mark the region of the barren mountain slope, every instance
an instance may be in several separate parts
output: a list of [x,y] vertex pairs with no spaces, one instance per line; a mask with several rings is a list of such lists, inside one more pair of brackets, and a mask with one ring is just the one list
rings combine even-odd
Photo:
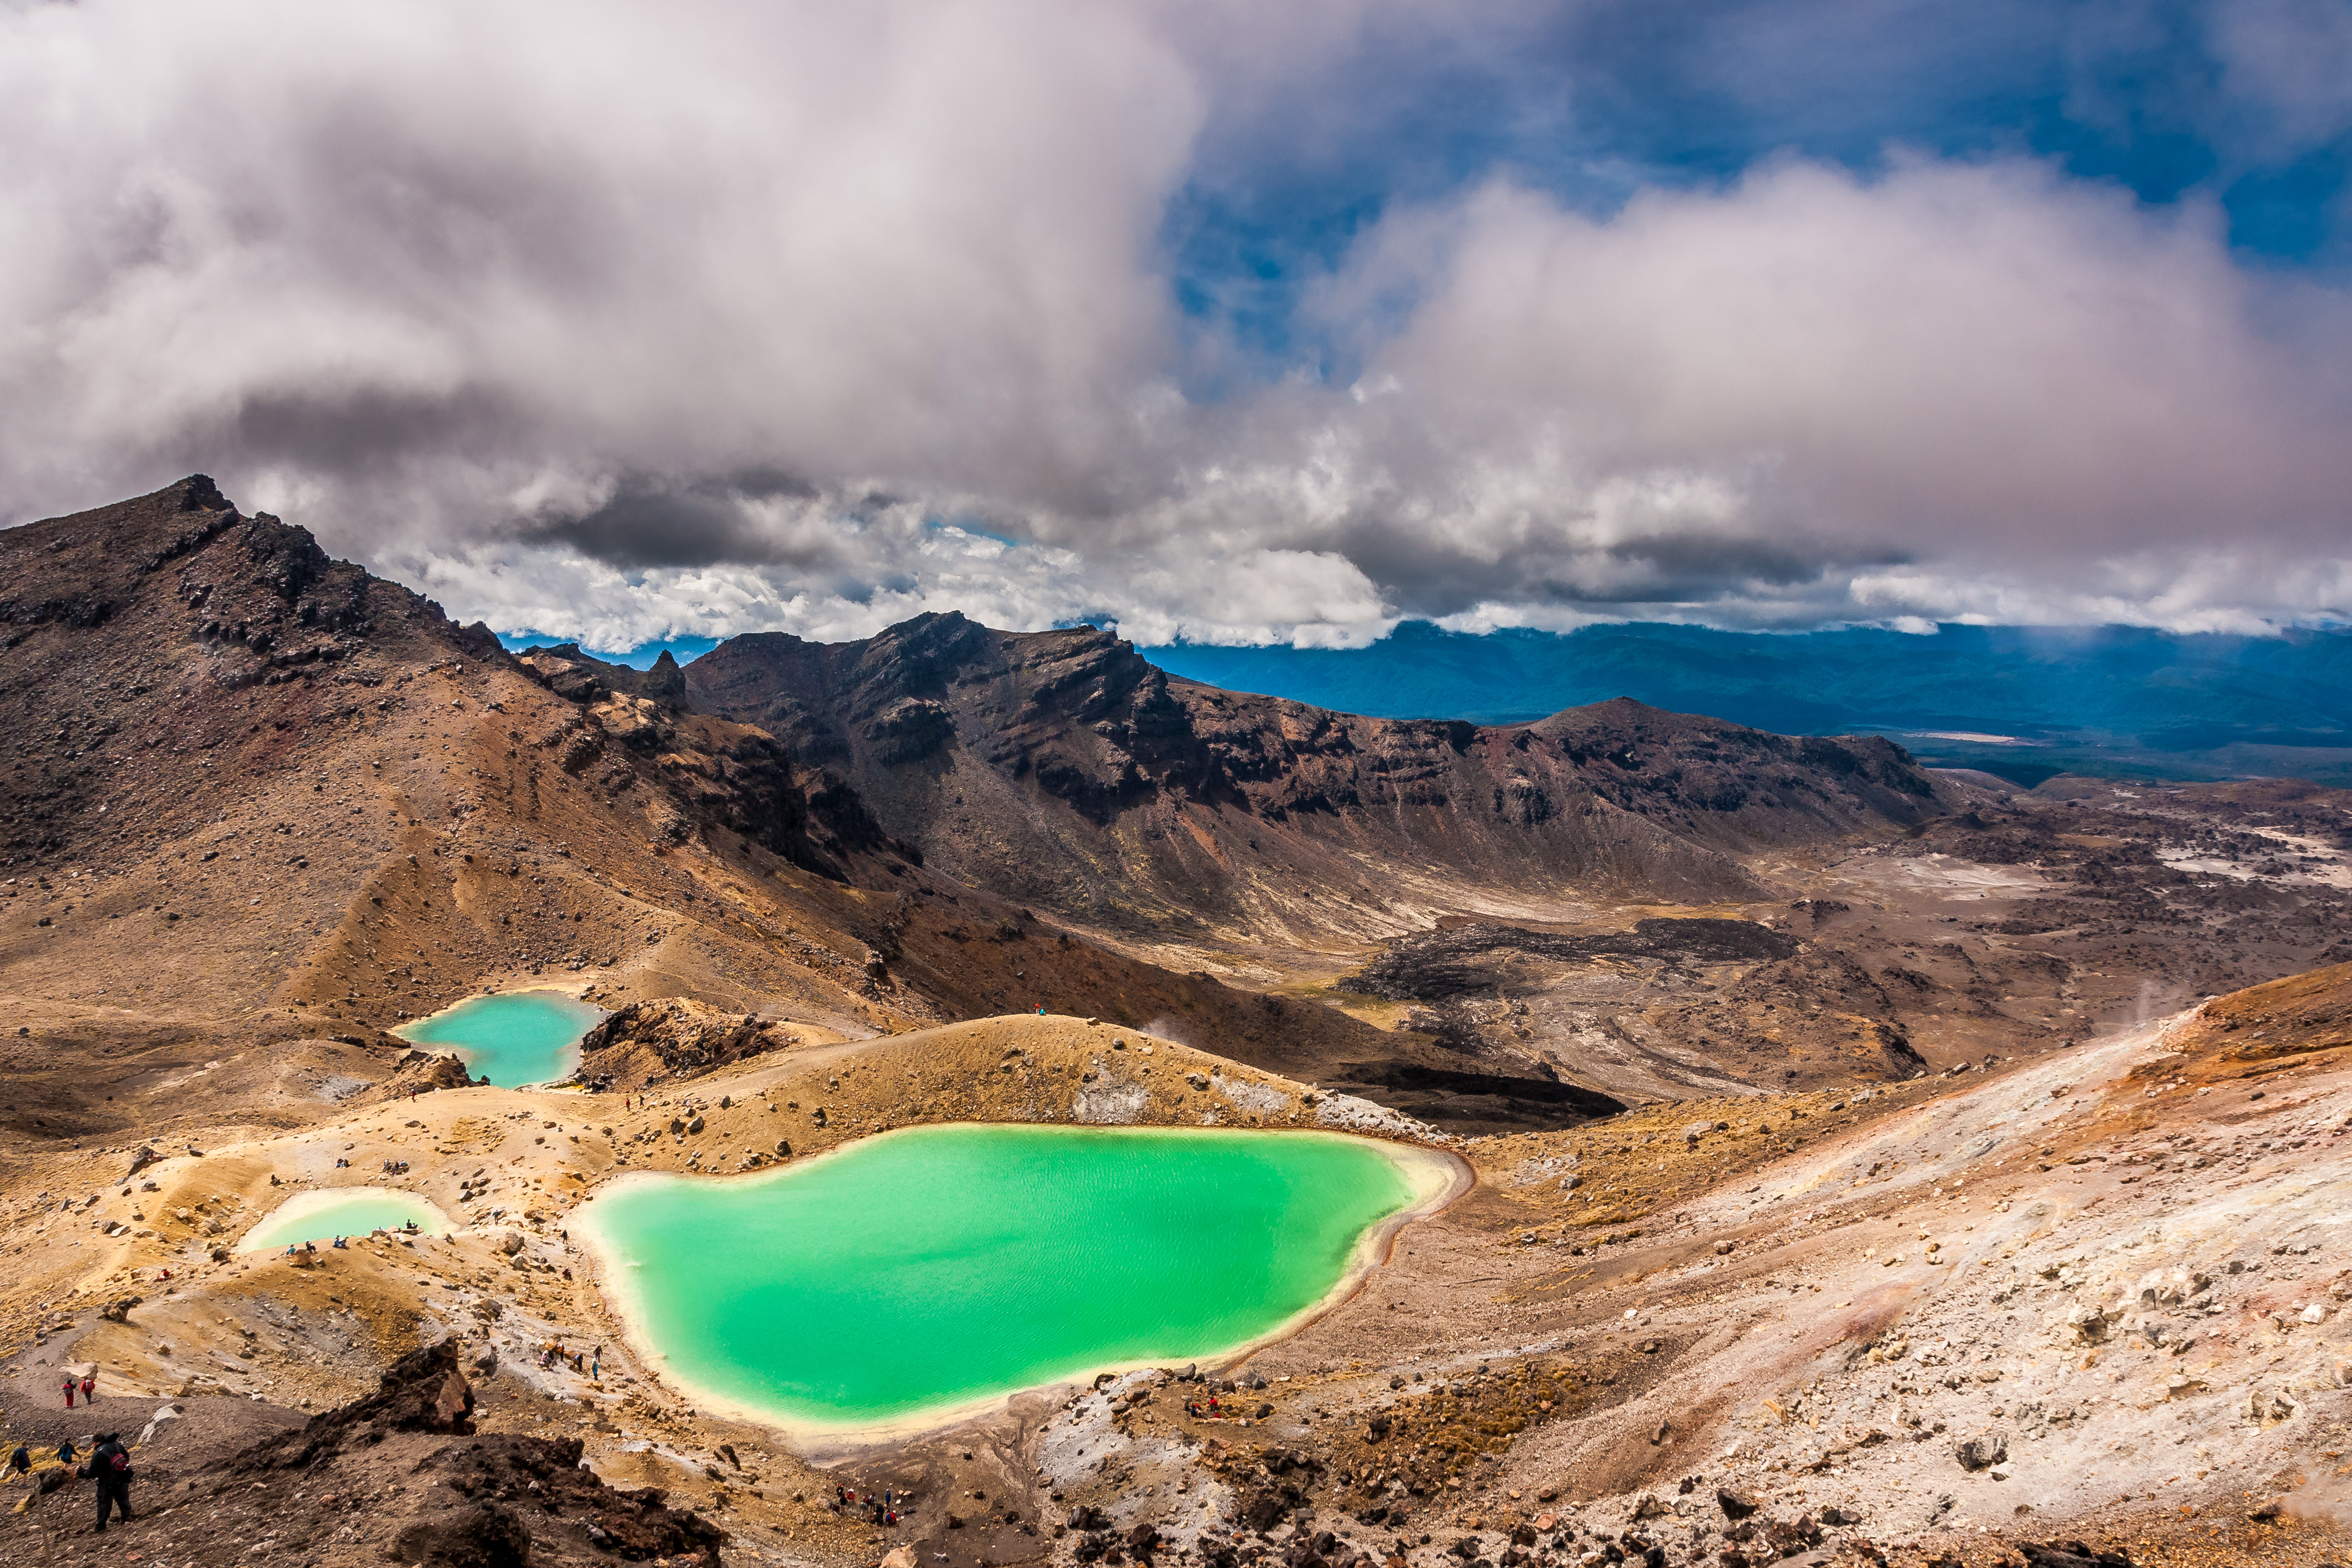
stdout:
[[886,828],[958,878],[1119,932],[1193,941],[1364,942],[1425,927],[1436,912],[1503,912],[1533,899],[1608,895],[1687,902],[1756,894],[1734,853],[1904,826],[1944,812],[1932,779],[1883,739],[1791,739],[1617,700],[1517,727],[1364,719],[1171,679],[1111,635],[1086,627],[1032,635],[996,632],[954,614],[919,617],[863,642],[818,646],[774,633],[735,637],[683,669],[688,699],[699,709],[770,729],[809,764],[834,770],[856,786]]
[[[2142,1564],[2341,1562],[2340,1462],[2347,1434],[2345,1239],[2352,965],[2286,981],[2011,1072],[1876,1089],[1654,1107],[1584,1131],[1452,1141],[1232,1062],[1065,1017],[995,1019],[740,1063],[625,1114],[580,1095],[467,1088],[154,1164],[155,1194],[111,1193],[119,1154],[50,1146],[37,1173],[47,1194],[94,1188],[95,1218],[143,1217],[152,1233],[93,1226],[41,1203],[11,1205],[9,1239],[27,1258],[80,1248],[74,1292],[6,1288],[8,1427],[46,1446],[89,1423],[47,1407],[61,1363],[97,1360],[108,1394],[143,1416],[176,1386],[188,1392],[139,1457],[152,1512],[112,1549],[205,1565],[251,1562],[262,1538],[322,1563],[470,1561],[457,1535],[525,1532],[548,1560],[570,1560],[622,1518],[667,1531],[671,1560],[866,1564],[900,1545],[919,1563],[1158,1562],[1549,1568],[1641,1560],[1672,1568],[1759,1568],[1776,1561],[2017,1568],[2021,1546],[2080,1541]],[[961,1425],[853,1452],[795,1452],[778,1433],[699,1412],[621,1336],[564,1212],[623,1167],[731,1172],[762,1165],[781,1133],[798,1157],[910,1122],[1091,1120],[1112,1103],[1137,1122],[1190,1124],[1206,1107],[1266,1126],[1356,1126],[1452,1148],[1477,1173],[1472,1191],[1408,1230],[1359,1291],[1288,1339],[1188,1383],[1149,1370],[1029,1393]],[[438,1201],[462,1226],[446,1242],[379,1237],[319,1258],[210,1257],[281,1194],[337,1181],[343,1156],[416,1158],[393,1183]],[[0,1549],[45,1562],[99,1562],[73,1490],[10,1522]],[[824,1506],[835,1485],[898,1489],[908,1515],[896,1531],[867,1529]],[[444,1335],[462,1341],[463,1390],[442,1361],[409,1363],[368,1404],[375,1372]],[[604,1347],[601,1378],[534,1354],[546,1341]],[[363,1403],[278,1438],[297,1400]],[[666,1489],[628,1509],[604,1486]]]
[[0,777],[0,954],[11,1032],[0,1038],[12,1089],[0,1124],[53,1136],[109,1135],[172,1117],[185,1126],[287,1126],[385,1078],[405,1047],[376,1032],[489,986],[562,983],[606,1003],[671,994],[797,1022],[833,1038],[1035,1005],[1204,1035],[1311,1077],[1339,1058],[1431,1054],[1330,1010],[1274,1003],[1093,945],[939,874],[880,829],[852,788],[803,770],[766,731],[628,691],[572,689],[507,656],[484,629],[456,627],[428,601],[324,556],[302,530],[241,515],[200,477],[134,501],[1,532],[0,712],[15,721]]

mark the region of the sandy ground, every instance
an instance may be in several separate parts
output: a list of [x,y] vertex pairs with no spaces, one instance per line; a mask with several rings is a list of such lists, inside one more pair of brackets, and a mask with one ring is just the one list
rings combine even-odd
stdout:
[[[676,1489],[711,1510],[750,1560],[862,1561],[888,1542],[819,1505],[835,1486],[891,1486],[918,1499],[902,1538],[954,1564],[1025,1561],[1144,1522],[1198,1552],[1279,1543],[1328,1528],[1414,1563],[1466,1537],[1497,1555],[1511,1527],[1646,1534],[1692,1556],[1734,1547],[1714,1489],[1758,1493],[1769,1518],[1810,1517],[1830,1548],[1970,1557],[2020,1536],[2098,1531],[2301,1562],[2334,1533],[2352,1353],[2345,1335],[2352,1073],[2326,1048],[2238,1066],[2210,1019],[2186,1015],[2017,1069],[1860,1092],[1661,1106],[1576,1132],[1452,1141],[1370,1108],[1120,1026],[1025,1015],[791,1052],[648,1098],[467,1088],[372,1105],[312,1129],[173,1155],[124,1180],[18,1212],[9,1243],[80,1251],[79,1284],[24,1313],[7,1371],[11,1431],[48,1405],[63,1363],[96,1363],[103,1410],[259,1399],[299,1410],[355,1396],[386,1359],[424,1341],[456,1334],[499,1418],[581,1435],[600,1474]],[[701,1408],[632,1348],[567,1217],[599,1183],[633,1170],[725,1174],[804,1158],[886,1129],[966,1120],[1350,1128],[1466,1158],[1476,1188],[1406,1227],[1347,1298],[1289,1337],[1181,1384],[1153,1369],[1021,1395],[945,1428],[819,1447]],[[459,1225],[447,1238],[373,1237],[310,1259],[237,1255],[236,1237],[287,1198],[343,1185],[389,1187],[435,1203]],[[595,1363],[540,1365],[551,1343]]]

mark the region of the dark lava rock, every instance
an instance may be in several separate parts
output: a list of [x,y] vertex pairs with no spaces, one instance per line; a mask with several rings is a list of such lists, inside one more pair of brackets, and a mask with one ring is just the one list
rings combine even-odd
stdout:
[[1710,918],[1679,919],[1653,918],[1638,921],[1633,931],[1575,936],[1496,924],[1471,923],[1403,938],[1360,973],[1338,981],[1337,989],[1387,1000],[1433,1002],[1492,991],[1487,971],[1469,961],[1506,949],[1564,962],[1591,962],[1605,957],[1643,956],[1670,963],[1766,961],[1790,958],[1801,945],[1796,938],[1753,921]]
[[1985,1469],[2008,1458],[2005,1436],[1997,1430],[1959,1441],[1955,1449],[1955,1458],[1964,1470],[1974,1472]]
[[2131,1560],[2126,1553],[2117,1551],[2095,1551],[2079,1540],[2044,1542],[2020,1542],[2018,1546],[2031,1568],[2132,1568]]

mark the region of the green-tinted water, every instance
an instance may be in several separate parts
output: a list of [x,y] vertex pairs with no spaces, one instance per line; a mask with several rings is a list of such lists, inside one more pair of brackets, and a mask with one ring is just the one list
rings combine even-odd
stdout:
[[400,1229],[414,1221],[425,1234],[444,1234],[449,1227],[446,1216],[432,1204],[405,1194],[378,1187],[304,1192],[289,1199],[248,1232],[237,1248],[247,1252],[270,1250],[311,1241],[326,1242],[338,1236],[364,1236],[375,1228]]
[[530,991],[476,996],[428,1017],[402,1026],[394,1032],[417,1045],[454,1047],[474,1073],[503,1088],[546,1082],[565,1077],[577,1066],[579,1039],[604,1016],[600,1009],[555,992]]
[[776,1174],[723,1181],[647,1175],[623,1180],[573,1217],[594,1238],[622,1310],[640,1341],[667,1357],[667,1373],[716,1400],[798,1425],[868,1426],[1128,1362],[1201,1358],[1257,1339],[1318,1302],[1344,1278],[1370,1227],[1425,1194],[1444,1174],[1377,1143],[1331,1134],[957,1126],[894,1132]]

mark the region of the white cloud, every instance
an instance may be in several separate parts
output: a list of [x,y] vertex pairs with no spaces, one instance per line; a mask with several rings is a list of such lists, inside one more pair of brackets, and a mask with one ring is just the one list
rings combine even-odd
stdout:
[[[1371,28],[1433,38],[1462,19],[1444,5],[1356,0],[1282,8],[988,0],[630,7],[615,4],[93,0],[0,14],[0,505],[16,521],[138,491],[197,468],[471,616],[620,646],[663,635],[772,628],[839,638],[930,608],[1020,627],[1109,616],[1138,639],[1360,644],[1412,613],[1466,628],[1647,616],[1756,625],[1969,617],[2245,626],[2345,615],[2352,600],[2352,329],[2341,292],[2249,273],[2197,204],[2162,216],[2031,163],[1897,162],[1879,179],[1785,162],[1718,190],[1646,191],[1603,218],[1504,181],[1386,216],[1312,295],[1307,318],[1353,362],[1344,387],[1298,376],[1188,403],[1181,374],[1216,355],[1172,307],[1158,228],[1200,155],[1288,131],[1322,157],[1363,106],[1339,100],[1325,58]],[[2344,106],[2295,52],[2317,13],[2291,0],[2248,0],[2224,17],[2234,79],[2316,135]]]

